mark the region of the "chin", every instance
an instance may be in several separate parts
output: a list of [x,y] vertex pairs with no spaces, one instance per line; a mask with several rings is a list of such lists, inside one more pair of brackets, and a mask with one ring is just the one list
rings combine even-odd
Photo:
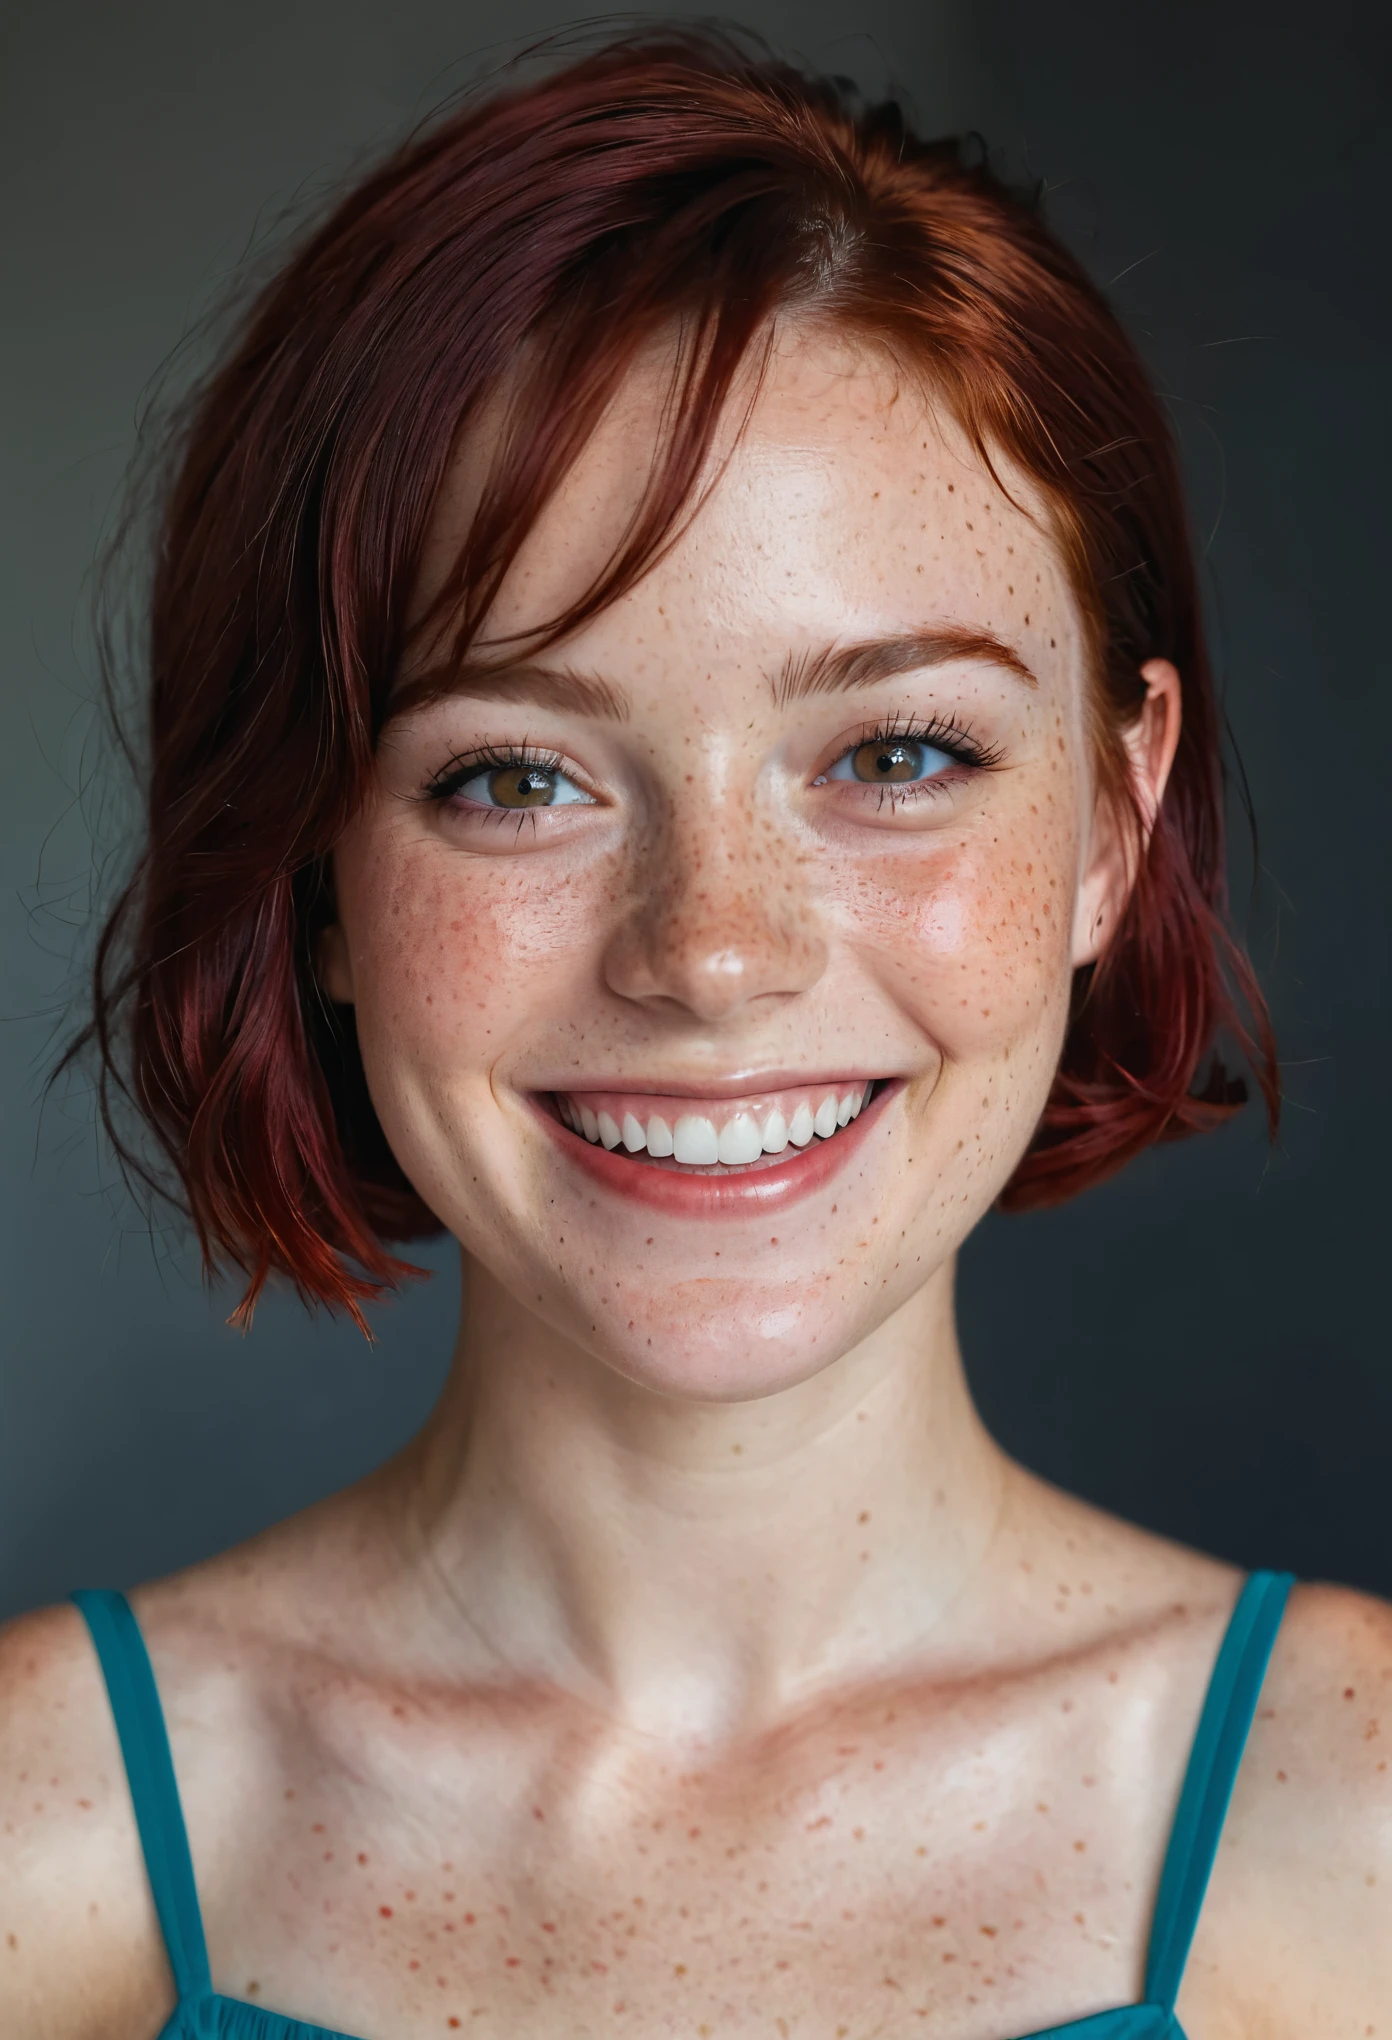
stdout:
[[[647,1308],[628,1299],[632,1318],[601,1320],[581,1342],[595,1359],[630,1381],[663,1396],[700,1403],[750,1403],[796,1387],[830,1368],[877,1328],[862,1312],[828,1310],[820,1300],[812,1304],[803,1290],[754,1291],[748,1281],[701,1278],[675,1284]],[[561,1330],[587,1320],[585,1304],[577,1299],[555,1321]]]

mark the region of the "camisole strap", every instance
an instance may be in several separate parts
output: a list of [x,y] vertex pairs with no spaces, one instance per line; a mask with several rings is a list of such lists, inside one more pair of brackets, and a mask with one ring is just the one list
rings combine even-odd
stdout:
[[1145,2002],[1173,2012],[1240,1764],[1293,1576],[1259,1571],[1248,1578],[1236,1604],[1215,1663],[1191,1753],[1160,1882],[1147,1961]]
[[123,1756],[148,1877],[180,2002],[211,1993],[211,1978],[194,1874],[165,1724],[151,1665],[136,1619],[123,1594],[108,1590],[81,1590],[70,1595],[87,1622],[103,1672]]

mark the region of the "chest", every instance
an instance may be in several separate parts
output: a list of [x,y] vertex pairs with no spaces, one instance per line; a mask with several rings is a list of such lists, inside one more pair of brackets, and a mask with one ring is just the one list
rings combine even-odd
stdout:
[[1000,2040],[1135,1997],[1167,1807],[1136,1770],[1137,1725],[1081,1733],[1064,1714],[1016,1719],[899,1696],[803,1724],[717,1762],[672,1759],[576,1720],[519,1721],[491,1710],[466,1725],[422,1722],[344,1747],[344,1724],[322,1739],[280,1791],[274,1819],[224,1834],[208,1921],[216,1982],[222,1991],[347,2032],[403,2040],[458,2031],[521,2040],[572,2032],[810,2035],[813,2040],[929,2032],[959,2040]]

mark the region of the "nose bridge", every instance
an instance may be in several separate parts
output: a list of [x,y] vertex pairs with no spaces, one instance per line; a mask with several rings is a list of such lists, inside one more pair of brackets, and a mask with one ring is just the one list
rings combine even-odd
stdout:
[[634,859],[632,908],[605,961],[609,985],[626,998],[675,1003],[708,1023],[726,1017],[755,998],[795,994],[814,983],[825,966],[826,954],[806,859],[787,821],[724,761],[712,760],[674,791],[645,832]]

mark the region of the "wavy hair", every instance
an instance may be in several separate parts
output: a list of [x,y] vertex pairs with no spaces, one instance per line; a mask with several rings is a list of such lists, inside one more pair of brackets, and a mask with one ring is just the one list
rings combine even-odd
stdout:
[[246,1274],[245,1317],[272,1271],[289,1276],[303,1295],[350,1311],[409,1271],[390,1246],[439,1229],[387,1147],[367,1093],[350,1010],[327,1006],[312,972],[314,939],[327,914],[326,861],[367,788],[432,507],[456,446],[484,417],[505,420],[477,513],[442,594],[461,651],[476,633],[509,566],[643,347],[661,330],[682,335],[662,440],[640,512],[594,586],[547,628],[557,638],[630,588],[680,531],[739,369],[779,317],[818,318],[875,340],[921,374],[985,460],[1025,474],[1048,507],[1091,637],[1090,718],[1103,784],[1124,798],[1120,734],[1140,711],[1142,663],[1165,656],[1183,676],[1181,746],[1122,921],[1099,964],[1077,973],[1071,1021],[1049,1104],[1001,1202],[1014,1209],[1059,1200],[1111,1173],[1143,1148],[1223,1121],[1244,1095],[1211,1055],[1225,1031],[1255,1070],[1274,1127],[1279,1096],[1270,1021],[1225,909],[1220,738],[1181,480],[1167,419],[1124,328],[1076,260],[970,143],[916,137],[895,104],[863,106],[843,84],[807,75],[739,36],[658,26],[454,109],[417,134],[349,192],[285,259],[185,412],[161,509],[148,614],[148,771],[143,849],[96,952],[92,1023],[106,1124],[126,1165],[154,1179],[123,1127],[129,1103],[150,1127],[211,1267],[230,1262]]

